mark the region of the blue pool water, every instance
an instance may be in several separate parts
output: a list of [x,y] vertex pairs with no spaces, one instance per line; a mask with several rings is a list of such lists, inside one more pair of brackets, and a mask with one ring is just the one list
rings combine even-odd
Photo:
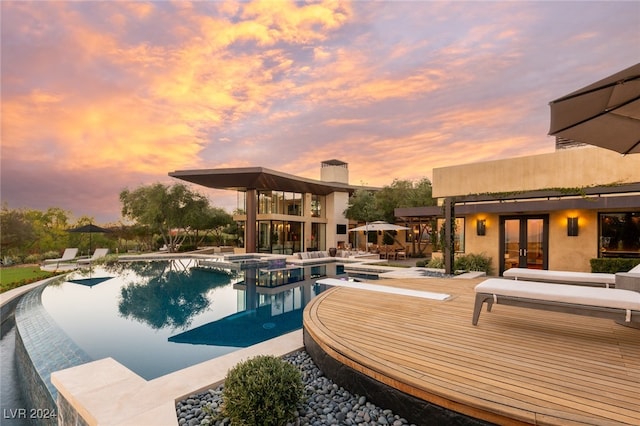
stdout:
[[339,275],[335,264],[305,268],[281,266],[275,269],[261,268],[239,270],[218,268],[199,268],[195,260],[120,263],[115,265],[95,267],[90,271],[76,272],[65,281],[47,286],[42,293],[42,305],[53,320],[91,359],[113,358],[142,377],[148,380],[274,337],[301,328],[303,307],[325,288],[314,283],[319,277]]

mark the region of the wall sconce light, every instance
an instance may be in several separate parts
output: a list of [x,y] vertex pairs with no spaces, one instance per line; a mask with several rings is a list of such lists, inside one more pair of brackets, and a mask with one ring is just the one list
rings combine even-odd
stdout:
[[476,227],[477,235],[480,236],[485,236],[486,234],[486,220],[484,219],[479,219],[478,221],[477,219]]
[[568,217],[567,220],[567,236],[578,236],[579,229],[578,224],[578,217]]

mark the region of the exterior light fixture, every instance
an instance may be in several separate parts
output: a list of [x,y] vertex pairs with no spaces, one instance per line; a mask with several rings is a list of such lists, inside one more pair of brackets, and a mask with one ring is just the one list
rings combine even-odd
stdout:
[[567,236],[578,236],[579,230],[578,221],[578,217],[568,217],[567,220]]
[[485,236],[486,234],[486,220],[484,219],[478,219],[476,223],[476,227],[477,235],[480,236]]

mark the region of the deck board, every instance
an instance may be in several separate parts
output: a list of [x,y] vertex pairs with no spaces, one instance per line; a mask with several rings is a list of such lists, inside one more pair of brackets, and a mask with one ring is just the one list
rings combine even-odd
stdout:
[[326,353],[352,368],[411,395],[465,414],[502,424],[524,423],[558,425],[577,424],[617,424],[640,425],[640,330],[624,327],[606,319],[498,305],[490,313],[482,312],[478,326],[471,325],[474,298],[473,287],[482,280],[400,279],[396,280],[378,280],[377,284],[451,294],[451,299],[440,301],[340,287],[323,293],[309,304],[304,315],[304,328]]

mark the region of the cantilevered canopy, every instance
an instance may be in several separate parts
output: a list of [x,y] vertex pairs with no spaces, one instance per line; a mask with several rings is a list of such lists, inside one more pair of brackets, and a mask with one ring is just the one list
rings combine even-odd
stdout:
[[366,188],[335,182],[326,182],[308,179],[260,167],[249,167],[245,168],[229,168],[175,171],[168,174],[170,176],[210,188],[245,191],[249,189],[285,191],[303,193],[311,193],[321,195],[327,195],[334,192],[347,192],[351,194],[358,188],[377,190],[377,188]]
[[550,103],[551,117],[549,134],[616,151],[623,154],[640,153],[640,63],[626,69],[556,100]]

